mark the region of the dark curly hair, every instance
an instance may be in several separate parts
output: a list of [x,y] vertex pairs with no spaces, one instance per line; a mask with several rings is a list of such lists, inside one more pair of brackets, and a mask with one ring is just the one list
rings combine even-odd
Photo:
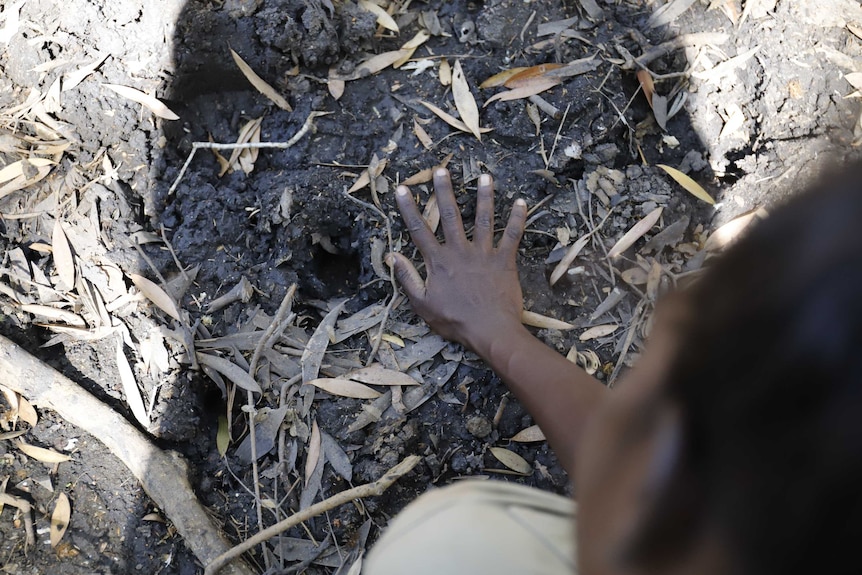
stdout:
[[637,561],[659,561],[676,553],[697,530],[698,522],[708,521],[730,547],[732,564],[746,574],[862,573],[862,560],[857,547],[862,539],[862,162],[840,170],[778,208],[710,267],[700,280],[680,296],[685,312],[678,330],[679,344],[663,394],[681,409],[682,449],[668,488],[656,506],[644,538],[638,542]]

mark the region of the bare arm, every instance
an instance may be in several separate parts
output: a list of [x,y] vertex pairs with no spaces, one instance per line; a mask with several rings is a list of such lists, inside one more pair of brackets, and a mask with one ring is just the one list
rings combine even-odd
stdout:
[[399,209],[415,244],[423,255],[428,276],[423,280],[410,261],[401,254],[390,254],[388,259],[416,311],[442,336],[462,343],[480,355],[501,378],[525,406],[540,426],[570,477],[574,474],[574,455],[585,423],[606,391],[603,385],[533,336],[520,322],[523,305],[516,263],[517,248],[523,232],[527,209],[522,200],[516,202],[498,246],[493,245],[494,213],[492,180],[484,174],[479,181],[474,238],[471,242],[466,237],[448,172],[442,168],[434,173],[434,183],[446,243],[440,244],[426,224],[406,186],[399,187],[396,194]]

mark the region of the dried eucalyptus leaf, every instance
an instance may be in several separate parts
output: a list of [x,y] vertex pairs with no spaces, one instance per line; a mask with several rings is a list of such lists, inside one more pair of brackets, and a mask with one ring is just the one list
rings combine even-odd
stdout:
[[374,363],[366,367],[348,373],[343,377],[356,381],[368,384],[388,386],[397,385],[409,385],[407,386],[419,385],[420,383],[407,374],[400,371],[388,369],[378,363]]
[[373,399],[378,398],[381,394],[375,390],[361,383],[346,379],[336,378],[317,378],[304,383],[323,390],[333,395],[344,397],[360,399]]
[[519,442],[534,442],[545,441],[546,437],[537,424],[524,429],[511,438],[510,441]]
[[611,334],[619,328],[619,325],[615,324],[606,324],[592,327],[583,332],[579,338],[581,342],[598,338],[605,337]]
[[306,454],[305,472],[304,473],[306,487],[317,465],[322,465],[322,461],[323,453],[321,449],[321,433],[316,419],[312,419],[312,428],[308,450]]
[[150,419],[145,407],[141,393],[139,389],[132,369],[124,352],[122,339],[117,339],[116,358],[118,370],[126,401],[134,417],[144,428],[148,428],[150,424]]
[[347,454],[340,446],[335,439],[325,432],[321,432],[321,442],[326,459],[337,474],[349,482],[352,480],[352,464]]
[[50,531],[50,543],[52,548],[56,547],[59,543],[64,535],[70,523],[71,509],[70,503],[67,495],[61,492],[58,496],[51,516]]
[[344,307],[347,300],[344,300],[327,313],[315,330],[308,342],[302,355],[301,360],[303,382],[307,383],[317,378],[326,351],[330,343],[330,339],[329,332],[333,329],[337,319]]
[[456,60],[453,68],[452,79],[452,91],[456,107],[463,122],[474,136],[481,141],[481,135],[479,123],[479,113],[478,108],[462,69],[460,60]]
[[511,470],[524,475],[530,475],[532,472],[532,468],[526,460],[519,455],[512,451],[501,447],[491,447],[490,450],[494,457],[504,465]]
[[205,353],[197,352],[196,355],[198,362],[215,370],[230,380],[236,385],[246,390],[258,393],[262,393],[260,386],[248,373],[236,364],[226,359]]
[[607,255],[611,258],[617,257],[634,244],[640,238],[648,232],[658,221],[663,211],[663,207],[658,207],[653,210],[628,230],[614,245]]
[[[275,446],[278,433],[288,411],[289,406],[283,406],[277,409],[272,409],[265,407],[258,410],[255,419],[255,437],[256,455],[258,460],[271,451]],[[242,462],[248,465],[252,463],[251,437],[249,433],[237,448],[235,453]]]

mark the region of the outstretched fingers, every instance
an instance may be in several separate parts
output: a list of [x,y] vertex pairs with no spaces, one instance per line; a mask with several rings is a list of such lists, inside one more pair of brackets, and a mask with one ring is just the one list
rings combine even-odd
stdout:
[[394,270],[395,276],[413,305],[421,301],[425,296],[425,283],[420,275],[414,266],[406,257],[399,253],[391,253],[387,255],[386,261],[388,265],[393,266]]
[[419,211],[409,190],[406,186],[399,186],[396,190],[396,201],[403,220],[414,243],[419,249],[426,261],[430,258],[429,257],[439,245],[436,238]]
[[462,245],[466,243],[466,236],[464,230],[459,207],[455,198],[449,172],[444,168],[436,168],[433,175],[433,180],[440,216],[440,220],[446,241],[451,244]]
[[488,174],[482,174],[479,178],[477,197],[474,237],[474,242],[478,244],[483,250],[489,251],[493,246],[494,206],[494,191],[492,177]]
[[527,207],[526,202],[522,199],[517,199],[514,204],[505,229],[498,245],[498,251],[508,259],[514,261],[520,241],[523,235],[527,214]]

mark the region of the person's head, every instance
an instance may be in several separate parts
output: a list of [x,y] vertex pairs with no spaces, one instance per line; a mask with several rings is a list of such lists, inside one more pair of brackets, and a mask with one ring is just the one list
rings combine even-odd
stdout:
[[643,359],[605,402],[584,437],[578,459],[579,539],[583,573],[711,572],[756,573],[854,573],[862,571],[855,547],[862,538],[862,163],[824,179],[771,214],[715,262],[692,288],[670,296],[659,307],[655,328]]

